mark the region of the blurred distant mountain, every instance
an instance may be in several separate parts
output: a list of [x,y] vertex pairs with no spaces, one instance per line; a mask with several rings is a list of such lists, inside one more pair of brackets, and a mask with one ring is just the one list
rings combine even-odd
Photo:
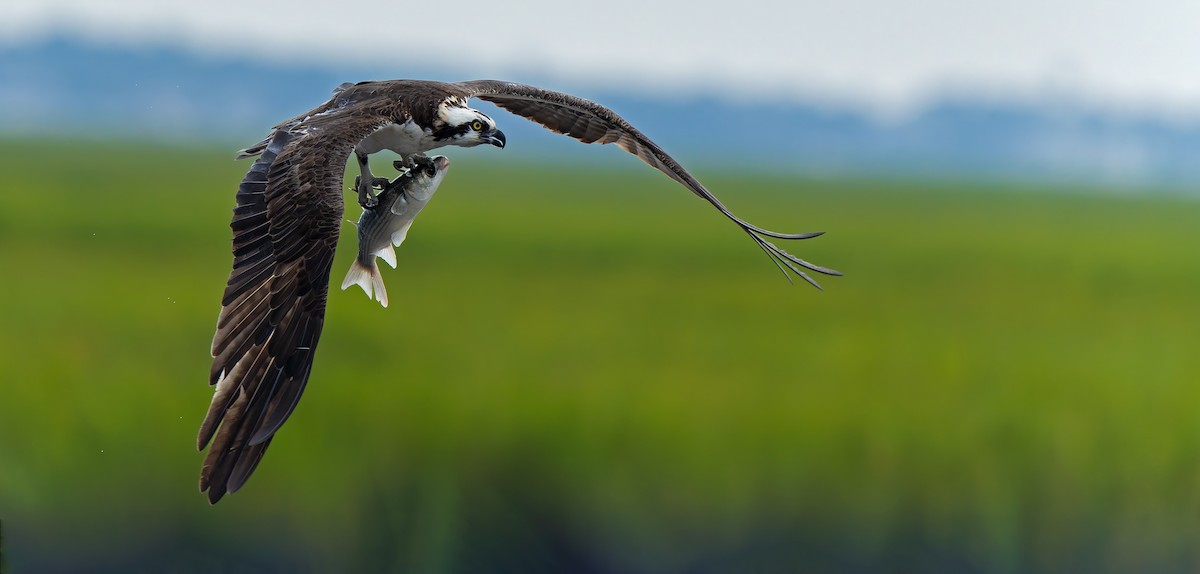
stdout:
[[[864,110],[789,102],[731,102],[701,95],[686,95],[668,100],[638,92],[634,87],[616,86],[602,90],[565,85],[543,77],[510,77],[505,79],[543,85],[593,99],[612,107],[689,165],[733,161],[827,175],[852,174],[1051,179],[1097,183],[1187,185],[1200,182],[1200,125],[1161,117],[1088,109],[1059,102],[1003,103],[948,99],[904,119],[883,121]],[[107,46],[60,38],[19,45],[0,45],[0,136],[44,134],[55,137],[147,139],[162,143],[211,141],[236,147],[257,141],[271,125],[321,103],[343,81],[404,77],[450,80],[476,79],[470,70],[446,70],[427,63],[389,67],[307,65],[207,56],[172,48]],[[496,112],[511,144],[581,160],[593,156],[528,122]]]

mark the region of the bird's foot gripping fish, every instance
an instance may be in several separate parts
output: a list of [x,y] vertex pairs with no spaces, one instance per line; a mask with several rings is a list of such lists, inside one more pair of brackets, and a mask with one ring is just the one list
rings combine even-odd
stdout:
[[427,157],[417,156],[412,159],[413,165],[386,186],[378,196],[378,204],[374,207],[363,211],[357,223],[359,246],[358,253],[340,288],[344,290],[353,285],[359,285],[367,295],[379,301],[383,307],[388,307],[388,298],[376,259],[381,258],[393,268],[397,265],[395,252],[392,246],[401,246],[416,216],[428,203],[444,178],[449,166],[449,160],[444,156]]

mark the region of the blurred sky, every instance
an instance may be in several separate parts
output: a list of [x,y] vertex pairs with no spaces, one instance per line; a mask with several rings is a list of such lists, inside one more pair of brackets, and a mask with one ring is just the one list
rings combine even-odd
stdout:
[[797,98],[862,106],[884,116],[902,114],[948,92],[1003,99],[1061,99],[1109,108],[1200,118],[1200,78],[1193,61],[1200,52],[1200,2],[1173,0],[1112,1],[1100,0],[891,0],[686,2],[682,1],[610,0],[603,2],[431,2],[291,0],[165,2],[161,0],[18,0],[0,3],[0,38],[10,44],[56,33],[122,43],[163,42],[221,54],[246,53],[266,58],[304,61],[358,59],[369,62],[436,57],[468,76],[515,76],[534,71],[580,84],[622,82],[647,91],[693,88],[733,98]]

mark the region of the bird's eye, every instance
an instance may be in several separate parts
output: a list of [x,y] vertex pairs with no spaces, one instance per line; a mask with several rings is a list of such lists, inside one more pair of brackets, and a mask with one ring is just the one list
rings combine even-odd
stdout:
[[470,126],[472,130],[478,131],[482,131],[484,126],[483,123],[479,120],[474,120]]

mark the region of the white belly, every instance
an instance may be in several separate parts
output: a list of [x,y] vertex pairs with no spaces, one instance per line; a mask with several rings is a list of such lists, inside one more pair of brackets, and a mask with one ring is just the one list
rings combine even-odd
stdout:
[[389,123],[378,129],[366,137],[356,146],[355,151],[360,153],[371,154],[387,149],[405,157],[418,153],[423,153],[437,147],[434,143],[431,131],[420,128],[410,120],[403,124]]

